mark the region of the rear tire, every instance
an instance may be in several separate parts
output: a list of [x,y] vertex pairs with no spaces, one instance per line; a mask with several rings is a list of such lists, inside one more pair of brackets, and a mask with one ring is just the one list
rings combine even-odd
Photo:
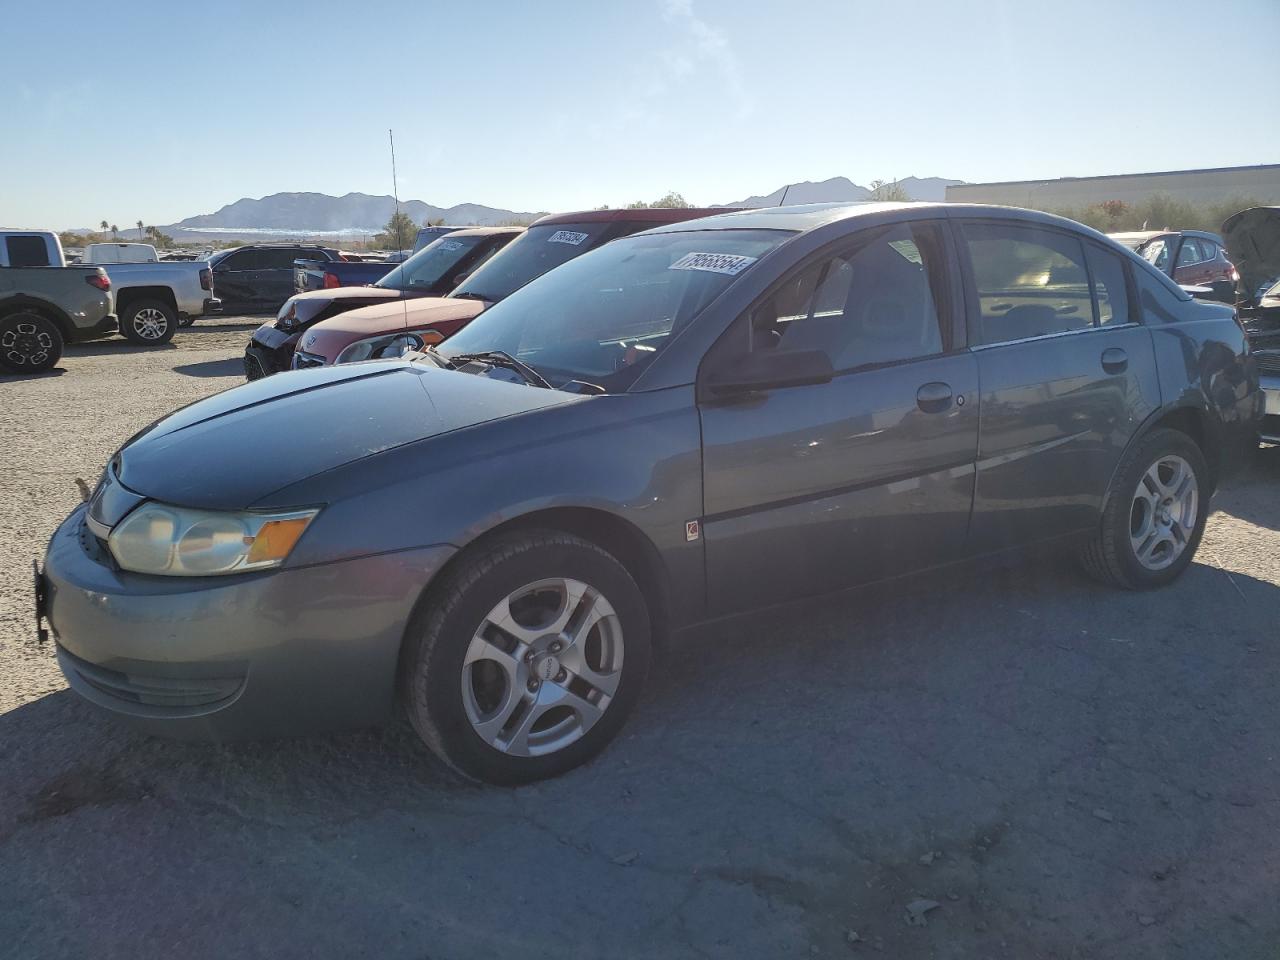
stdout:
[[1157,588],[1175,581],[1192,562],[1209,514],[1210,474],[1202,453],[1192,438],[1175,429],[1160,428],[1138,441],[1122,460],[1097,532],[1083,548],[1081,560],[1088,575],[1106,584],[1132,590]]
[[56,365],[60,359],[64,348],[63,337],[57,325],[46,316],[31,310],[20,310],[0,318],[0,368],[19,374],[32,374],[47,371]]
[[176,311],[170,306],[162,301],[154,299],[139,299],[131,302],[124,310],[120,319],[120,329],[125,338],[136,345],[147,346],[163,345],[171,341],[177,329],[178,319]]
[[495,784],[514,785],[559,775],[591,759],[615,737],[638,698],[650,663],[650,618],[643,595],[625,567],[600,547],[567,534],[547,530],[521,532],[496,539],[461,560],[426,596],[409,623],[400,665],[400,698],[414,728],[432,751],[462,776]]

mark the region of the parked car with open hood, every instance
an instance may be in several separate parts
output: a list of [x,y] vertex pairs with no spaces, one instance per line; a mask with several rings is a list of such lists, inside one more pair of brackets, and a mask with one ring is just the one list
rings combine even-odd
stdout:
[[1243,333],[1230,306],[1193,300],[1149,264],[1089,229],[1054,216],[1000,207],[917,203],[773,208],[672,224],[605,244],[514,291],[440,348],[401,359],[306,371],[244,385],[185,407],[135,436],[113,456],[90,501],[74,510],[52,537],[38,581],[37,618],[48,622],[68,684],[89,702],[153,731],[221,738],[367,724],[388,716],[397,697],[423,740],[455,769],[477,779],[520,784],[582,764],[616,735],[641,692],[656,637],[695,623],[996,551],[1051,541],[1079,547],[1087,570],[1105,582],[1134,590],[1172,584],[1193,560],[1215,489],[1255,447],[1260,394]]
[[401,264],[387,264],[383,276],[371,285],[317,290],[294,295],[282,306],[275,320],[265,323],[256,331],[246,349],[244,361],[246,378],[250,380],[289,369],[296,345],[303,332],[320,322],[351,310],[376,304],[396,304],[405,299],[440,296],[447,293],[524,230],[519,227],[462,228],[435,241]]
[[488,307],[547,271],[605,243],[657,225],[683,221],[725,212],[724,208],[644,208],[559,214],[541,218],[490,262],[467,277],[448,297],[419,299],[402,307],[393,303],[368,307],[316,325],[303,339],[292,363],[298,368],[393,356],[446,339]]
[[1261,431],[1262,440],[1280,445],[1280,206],[1251,208],[1237,213],[1225,221],[1222,228],[1225,241],[1239,271],[1241,292],[1240,315],[1255,353],[1265,400],[1265,414]]

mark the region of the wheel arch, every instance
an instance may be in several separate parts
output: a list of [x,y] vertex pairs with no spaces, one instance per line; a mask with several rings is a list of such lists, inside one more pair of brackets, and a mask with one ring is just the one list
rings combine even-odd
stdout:
[[1213,420],[1206,408],[1187,402],[1159,409],[1150,416],[1130,438],[1123,453],[1112,472],[1101,508],[1105,510],[1113,495],[1121,465],[1125,462],[1131,450],[1155,430],[1168,428],[1176,430],[1188,436],[1199,448],[1209,468],[1210,495],[1217,484],[1223,450],[1222,440],[1214,426]]
[[500,537],[523,531],[547,530],[569,534],[594,544],[612,555],[626,568],[639,587],[649,609],[654,645],[664,643],[671,629],[671,606],[669,577],[657,547],[647,535],[631,522],[605,509],[581,506],[556,506],[531,510],[490,527],[460,547],[432,579],[423,591],[419,604],[429,602],[435,588],[444,582],[451,570],[478,549]]
[[134,302],[145,299],[154,299],[162,301],[174,311],[176,317],[179,313],[176,298],[171,288],[164,286],[136,286],[122,288],[115,293],[117,313],[122,314],[125,309]]
[[32,310],[46,317],[57,326],[64,342],[72,342],[75,328],[70,318],[62,309],[52,302],[28,295],[20,294],[0,301],[0,318],[25,309]]

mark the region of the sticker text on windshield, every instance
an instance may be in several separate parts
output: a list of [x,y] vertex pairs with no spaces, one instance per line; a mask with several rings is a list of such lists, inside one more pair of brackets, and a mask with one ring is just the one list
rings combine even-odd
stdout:
[[669,269],[678,270],[693,270],[718,273],[735,276],[759,258],[728,254],[698,253],[688,253],[672,264]]
[[559,243],[564,243],[574,245],[579,245],[588,238],[588,234],[585,233],[561,230],[554,233],[548,238],[548,242]]
[[454,251],[462,249],[463,245],[461,242],[454,240],[440,240],[438,243],[440,249],[448,251]]

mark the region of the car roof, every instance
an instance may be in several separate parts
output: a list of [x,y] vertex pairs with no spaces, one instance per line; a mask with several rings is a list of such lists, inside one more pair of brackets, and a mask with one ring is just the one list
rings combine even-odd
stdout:
[[537,220],[531,225],[536,226],[565,223],[630,222],[652,223],[656,225],[679,222],[716,215],[736,208],[715,207],[711,208],[654,208],[650,207],[583,211],[548,215]]
[[524,232],[526,228],[521,226],[500,226],[496,227],[471,227],[450,229],[446,236],[450,237],[461,236],[482,236],[508,234],[514,235]]
[[686,230],[744,229],[765,229],[804,232],[836,221],[906,209],[916,210],[936,208],[940,211],[975,206],[966,204],[855,201],[818,203],[740,210],[718,210],[715,215],[702,219],[696,224],[681,224],[655,228],[649,232],[664,232]]

